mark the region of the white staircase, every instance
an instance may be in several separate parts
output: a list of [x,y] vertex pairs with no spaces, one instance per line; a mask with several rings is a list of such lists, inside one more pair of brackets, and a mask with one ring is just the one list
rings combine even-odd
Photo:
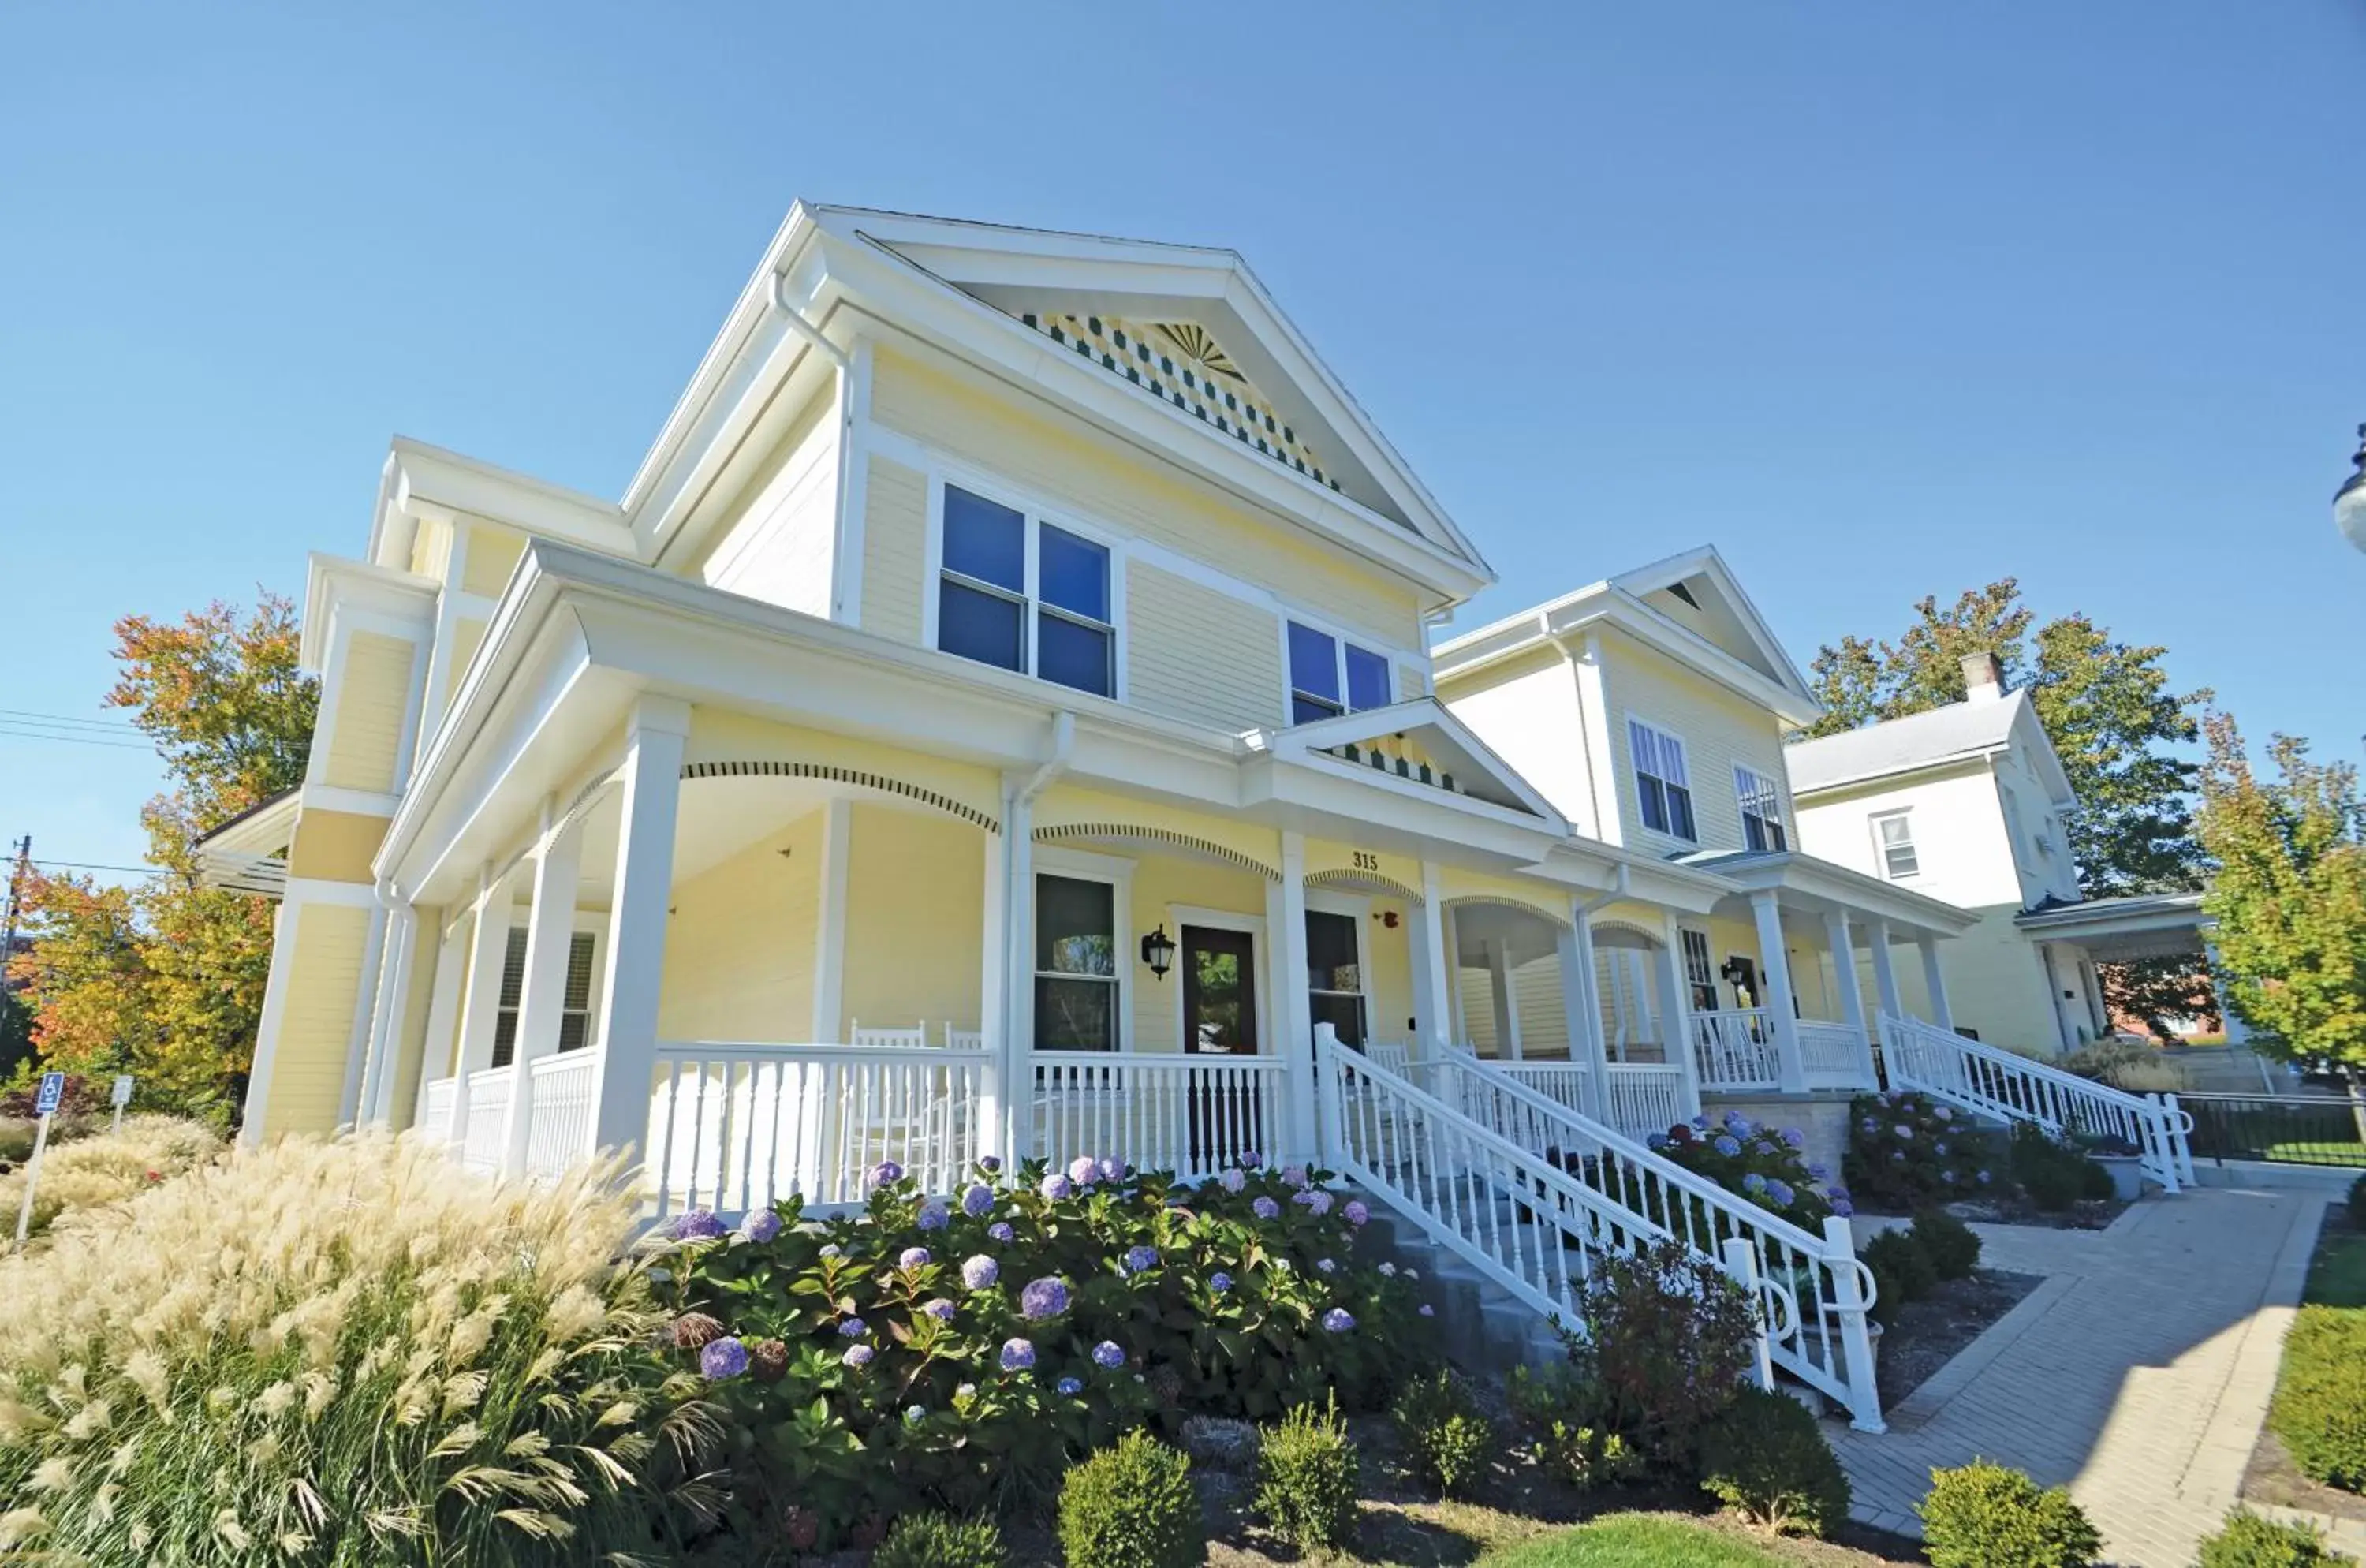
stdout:
[[1918,1091],[1967,1111],[2005,1122],[2028,1122],[2057,1134],[2117,1139],[2138,1150],[2144,1174],[2170,1194],[2196,1183],[2189,1139],[2194,1122],[2171,1096],[2131,1094],[1913,1019],[1884,1014],[1880,1021],[1886,1073],[1890,1089]]
[[1846,1406],[1859,1430],[1882,1430],[1865,1313],[1871,1300],[1871,1276],[1856,1260],[1848,1221],[1835,1218],[1819,1236],[1786,1222],[1464,1053],[1400,1074],[1340,1043],[1318,1028],[1315,1053],[1326,1163],[1380,1200],[1407,1226],[1471,1277],[1482,1311],[1526,1310],[1529,1324],[1573,1321],[1584,1281],[1599,1258],[1672,1237],[1728,1270],[1763,1304],[1762,1371],[1778,1369]]

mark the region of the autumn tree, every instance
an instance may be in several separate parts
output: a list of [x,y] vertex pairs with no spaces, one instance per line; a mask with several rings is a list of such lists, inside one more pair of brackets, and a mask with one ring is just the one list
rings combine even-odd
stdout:
[[129,1070],[141,1078],[143,1101],[202,1108],[224,1105],[231,1085],[250,1065],[269,964],[273,911],[265,898],[199,886],[195,845],[204,833],[301,782],[317,705],[317,684],[298,667],[298,635],[292,604],[266,593],[245,615],[220,602],[172,624],[132,615],[115,625],[119,678],[107,698],[154,740],[171,787],[142,810],[153,874],[138,887],[107,887],[87,877],[30,878],[26,902],[31,946],[12,965],[34,1010],[32,1041],[41,1066],[92,1076]]
[[[2312,761],[2305,740],[2278,734],[2268,748],[2278,776],[2267,780],[2255,773],[2235,720],[2212,713],[2204,724],[2208,745],[2197,827],[2215,866],[2203,904],[2214,919],[2219,974],[2231,1009],[2254,1031],[2254,1046],[2295,1062],[2333,1066],[2349,1076],[2355,1101],[2366,1078],[2366,807],[2361,807],[2354,766]],[[2366,1135],[2366,1103],[2360,1103],[2361,1135]]]
[[[2167,649],[2121,642],[2087,616],[2074,612],[2037,626],[2012,577],[1962,592],[1950,606],[1929,595],[1913,606],[1913,618],[1897,640],[1877,642],[1849,635],[1820,648],[1809,669],[1825,713],[1805,736],[1831,735],[1962,701],[1967,694],[1961,664],[1966,656],[1992,651],[2003,664],[2008,684],[2024,688],[2080,802],[2064,823],[2083,897],[2198,890],[2207,871],[2206,858],[2193,835],[2192,801],[2198,770],[2172,749],[2199,739],[2196,714],[2210,694],[2175,692],[2160,664]],[[2119,1012],[2144,1019],[2164,1038],[2166,1017],[2190,1015],[2197,992],[2195,965],[2185,959],[2164,959],[2101,966],[2105,999]]]

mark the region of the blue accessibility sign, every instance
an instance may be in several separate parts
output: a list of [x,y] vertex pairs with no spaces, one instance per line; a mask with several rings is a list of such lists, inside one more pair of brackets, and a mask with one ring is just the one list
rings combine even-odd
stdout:
[[62,1101],[66,1081],[66,1074],[53,1071],[42,1075],[37,1092],[35,1111],[36,1117],[47,1117],[55,1113]]

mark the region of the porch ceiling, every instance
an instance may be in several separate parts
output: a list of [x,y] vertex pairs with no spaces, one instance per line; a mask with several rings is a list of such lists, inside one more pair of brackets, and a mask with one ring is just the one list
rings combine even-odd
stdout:
[[1493,903],[1460,903],[1453,906],[1452,928],[1456,937],[1456,964],[1462,968],[1489,968],[1491,950],[1502,950],[1507,965],[1515,968],[1557,953],[1557,931],[1551,923],[1536,914]]
[[1741,920],[1752,918],[1748,894],[1773,889],[1784,913],[1816,916],[1842,912],[1857,921],[1876,918],[1889,922],[1893,937],[1954,937],[1970,929],[1978,919],[1973,912],[1796,851],[1766,853],[1745,852],[1686,856],[1682,863],[1710,871],[1741,886],[1741,892],[1719,901],[1717,912]]

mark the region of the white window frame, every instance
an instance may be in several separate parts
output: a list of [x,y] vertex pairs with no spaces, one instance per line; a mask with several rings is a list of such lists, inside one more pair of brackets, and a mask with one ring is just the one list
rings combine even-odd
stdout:
[[1753,818],[1760,823],[1761,836],[1768,840],[1763,852],[1786,852],[1790,848],[1790,826],[1785,812],[1785,802],[1779,780],[1746,763],[1738,762],[1733,765],[1736,795],[1742,833],[1742,848],[1749,850],[1750,827]]
[[[1920,849],[1914,835],[1910,807],[1868,814],[1868,826],[1874,847],[1876,870],[1884,880],[1894,882],[1916,879],[1921,875]],[[1902,846],[1913,862],[1912,869],[1902,872],[1893,870],[1889,853],[1890,846],[1882,834],[1883,823],[1894,820],[1905,825],[1906,836]]]
[[[1724,997],[1718,987],[1721,982],[1711,935],[1706,929],[1696,926],[1680,925],[1676,965],[1683,985],[1688,1013],[1724,1010]],[[1693,948],[1696,938],[1707,976],[1706,980],[1696,977],[1692,966]],[[1705,990],[1712,999],[1706,1009],[1701,1006],[1700,994]]]
[[[1048,874],[1071,880],[1106,884],[1112,888],[1112,933],[1116,991],[1115,1038],[1110,1053],[1063,1050],[1058,1054],[1084,1058],[1120,1054],[1132,1049],[1133,971],[1139,963],[1139,934],[1132,931],[1132,860],[1087,852],[1038,846],[1033,852],[1031,873],[1037,878]],[[1036,969],[1033,957],[1040,926],[1039,888],[1030,890],[1030,928],[1026,933],[1031,967],[1028,998],[1028,1050],[1040,1051],[1034,1010],[1034,981],[1044,978],[1068,980],[1098,978]]]
[[[1373,710],[1355,707],[1350,701],[1346,654],[1351,642],[1358,650],[1380,660],[1388,687],[1385,705],[1392,705],[1401,699],[1398,686],[1399,662],[1390,649],[1365,636],[1344,630],[1334,623],[1284,607],[1280,610],[1279,640],[1286,723],[1291,727],[1302,722],[1296,717],[1296,705],[1301,690],[1294,679],[1290,632],[1292,623],[1332,639],[1333,663],[1340,694],[1341,715]],[[1305,693],[1312,701],[1328,701],[1316,693]]]
[[[1062,685],[1080,698],[1128,702],[1128,633],[1124,588],[1127,555],[1124,536],[1096,523],[1076,516],[993,477],[952,466],[931,465],[928,474],[928,507],[922,606],[922,643],[939,652],[941,592],[948,571],[943,562],[945,491],[950,485],[1020,513],[1024,519],[1022,579],[1024,670],[1004,672],[1055,685],[1040,674],[1039,618],[1045,613],[1089,626],[1083,616],[1041,600],[1040,557],[1041,529],[1047,525],[1085,540],[1108,551],[1111,690],[1108,696]],[[976,590],[1009,598],[1009,591],[996,584],[979,584]],[[1000,670],[1004,667],[950,654],[979,668]],[[965,585],[977,581],[955,574]]]
[[[1629,710],[1624,715],[1628,727],[1628,766],[1637,807],[1639,828],[1676,843],[1700,844],[1700,798],[1697,789],[1690,782],[1689,748],[1681,733],[1645,715]],[[1636,752],[1634,731],[1637,726],[1651,731],[1674,749],[1675,760],[1685,776],[1673,784],[1684,791],[1693,829],[1691,836],[1675,831],[1675,815],[1672,808],[1664,809],[1669,825],[1666,829],[1651,828],[1644,815],[1642,784],[1645,775]],[[1653,773],[1653,780],[1662,784],[1663,793],[1669,782]]]
[[[576,940],[590,937],[589,982],[586,1005],[581,1009],[565,1009],[562,1002],[562,1014],[580,1011],[584,1019],[583,1041],[577,1050],[587,1049],[600,1043],[599,1009],[603,989],[606,917],[602,911],[576,911],[569,938],[569,963]],[[508,963],[510,945],[530,931],[529,919],[513,918],[503,945],[501,990],[506,990],[509,976]],[[496,995],[496,1037],[500,1015],[521,1013],[523,999],[523,953],[520,954],[520,1007],[501,1007],[499,991]],[[520,908],[518,915],[524,916],[528,910]]]
[[[1313,986],[1311,971],[1301,978],[1306,979],[1309,997],[1356,997],[1361,1009],[1363,1038],[1367,1051],[1376,1040],[1372,1013],[1375,996],[1367,929],[1372,901],[1369,897],[1316,889],[1304,893],[1303,913],[1346,917],[1350,920],[1354,935],[1358,988],[1352,992]],[[1290,984],[1299,984],[1301,976],[1291,976]]]

